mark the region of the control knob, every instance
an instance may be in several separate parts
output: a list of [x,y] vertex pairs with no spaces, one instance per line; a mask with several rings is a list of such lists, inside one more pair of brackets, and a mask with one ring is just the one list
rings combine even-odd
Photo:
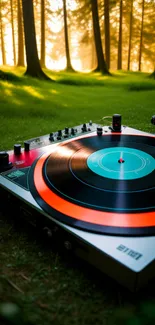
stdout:
[[121,115],[119,114],[114,114],[112,118],[112,131],[117,132],[121,132]]
[[58,136],[62,136],[62,130],[59,130],[58,132]]
[[82,132],[87,132],[87,127],[85,123],[84,123],[81,129],[82,129]]
[[97,127],[97,135],[100,136],[102,135],[103,131],[102,127]]
[[69,133],[69,128],[67,127],[65,127],[65,134],[68,135]]
[[75,135],[75,129],[73,128],[71,128],[71,135]]
[[64,134],[64,138],[68,138],[69,136],[69,128],[67,127],[66,126]]
[[30,149],[30,143],[27,141],[25,141],[24,144],[24,149],[27,153]]
[[53,133],[54,132],[50,133],[49,139],[50,141],[54,141],[54,137]]
[[15,144],[14,147],[14,154],[16,155],[20,155],[21,153],[21,144]]
[[0,154],[0,172],[6,171],[7,170],[11,168],[13,167],[11,166],[13,166],[11,162],[9,162],[9,154],[7,152],[3,151],[1,151]]
[[58,130],[57,136],[57,140],[61,140],[62,134],[62,130]]

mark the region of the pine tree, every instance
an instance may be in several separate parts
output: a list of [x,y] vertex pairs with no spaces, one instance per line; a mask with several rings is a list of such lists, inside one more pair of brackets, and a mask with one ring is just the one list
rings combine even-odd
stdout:
[[119,33],[118,48],[118,56],[117,69],[120,70],[122,69],[122,28],[123,12],[123,0],[120,0],[120,11],[119,26]]
[[34,18],[34,13],[33,4],[32,0],[22,0],[23,10],[24,29],[25,37],[26,54],[27,64],[27,69],[25,73],[25,74],[30,76],[33,77],[48,80],[52,80],[42,71],[38,55],[36,39],[35,27]]
[[132,37],[133,21],[133,0],[131,0],[130,16],[129,29],[129,41],[128,54],[128,58],[127,69],[130,70],[131,53],[131,47]]
[[65,40],[65,44],[66,60],[67,62],[66,66],[66,70],[69,71],[73,72],[74,70],[71,63],[70,49],[69,42],[68,30],[67,17],[67,13],[66,0],[63,0],[63,7],[64,23],[64,30]]
[[13,0],[10,0],[11,17],[11,21],[12,35],[13,52],[14,64],[15,66],[16,64],[16,49],[15,40],[15,36],[14,21],[14,17],[13,4]]
[[94,36],[96,51],[97,58],[98,64],[98,69],[101,73],[105,74],[110,75],[110,73],[108,69],[107,65],[105,61],[104,56],[102,45],[101,34],[99,22],[98,7],[98,5],[97,0],[91,0],[92,11],[93,25]]
[[17,0],[17,14],[18,30],[18,59],[17,66],[20,67],[20,66],[23,67],[25,65],[24,60],[24,37],[23,24],[22,13],[21,0]]
[[109,0],[104,0],[104,25],[105,41],[105,57],[108,68],[110,68],[110,21],[109,14],[110,16],[109,9],[110,11],[109,4]]
[[3,8],[2,3],[2,1],[0,0],[0,36],[1,46],[2,60],[2,64],[5,65],[6,65],[6,53],[5,48],[4,33],[3,21],[2,12],[2,6]]
[[141,25],[140,39],[139,52],[139,71],[141,71],[141,61],[142,57],[143,41],[143,37],[144,21],[144,10],[145,0],[142,0],[142,10]]
[[41,8],[41,45],[40,54],[41,52],[40,59],[41,67],[44,68],[45,68],[45,0],[41,0],[41,4],[40,2]]

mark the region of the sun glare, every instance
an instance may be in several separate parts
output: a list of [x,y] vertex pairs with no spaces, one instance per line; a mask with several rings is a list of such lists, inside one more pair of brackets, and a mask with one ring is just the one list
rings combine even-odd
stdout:
[[[51,34],[46,31],[46,65],[49,69],[58,71],[65,69],[66,65],[65,46],[63,29],[64,23],[63,18],[63,14],[57,15],[57,12],[62,10],[63,6],[63,0],[53,0],[49,2],[50,4],[50,8],[53,13],[50,18],[46,20],[46,30],[51,31]],[[91,67],[92,57],[92,47],[91,42],[88,44],[81,45],[81,40],[84,34],[83,28],[80,28],[75,31],[72,26],[69,30],[71,59],[74,70],[87,72],[90,71],[89,63]],[[13,50],[12,33],[10,18],[7,20],[6,15],[2,10],[3,20],[3,28],[4,40],[6,55],[6,61],[7,65],[13,66],[14,64]],[[138,70],[138,58],[139,45],[135,45],[133,49],[131,54],[132,58],[131,66],[133,70]],[[110,17],[111,27],[116,30],[119,25],[119,12],[113,8]],[[80,2],[76,0],[67,0],[67,8],[70,10],[76,10]],[[151,60],[143,60],[142,65],[143,71],[152,71],[152,64]],[[40,21],[38,18],[37,31],[37,39],[38,53],[40,58]],[[134,8],[137,16],[141,11],[141,6],[139,6],[138,1],[134,0]],[[16,50],[17,52],[18,38],[17,31],[15,31],[15,40]],[[2,53],[0,50],[0,65],[2,65]],[[149,3],[153,0],[144,0]],[[125,30],[124,35],[129,31],[124,29]],[[126,65],[126,58],[124,58],[125,63]],[[15,27],[16,25],[16,19],[15,21]],[[90,35],[92,32],[90,29]],[[115,46],[115,52],[117,51]],[[150,50],[153,52],[153,49]]]
[[50,7],[52,11],[56,11],[62,8],[63,5],[62,0],[54,0],[56,1],[51,1],[50,3]]
[[[14,64],[13,59],[13,52],[9,49],[12,49],[12,35],[11,26],[10,28],[9,26],[5,28],[5,32],[4,39],[6,54],[6,62],[8,65],[12,65]],[[0,57],[0,63],[2,66],[2,54]]]
[[[62,9],[63,5],[63,1],[61,0],[53,0],[52,2],[51,0],[50,7],[52,11],[58,11],[56,10]],[[68,9],[72,10],[76,10],[78,6],[77,2],[74,0],[70,0],[71,1],[67,2],[67,5]]]

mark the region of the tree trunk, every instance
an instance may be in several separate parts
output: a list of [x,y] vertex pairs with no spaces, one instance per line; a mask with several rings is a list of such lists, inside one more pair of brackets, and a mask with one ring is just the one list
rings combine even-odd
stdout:
[[122,24],[123,12],[122,14],[123,8],[123,2],[124,1],[120,0],[120,11],[119,26],[119,33],[118,48],[118,58],[117,69],[120,70],[122,69]]
[[105,38],[105,57],[108,68],[109,70],[110,68],[110,28],[109,11],[109,0],[104,0],[104,22]]
[[141,62],[142,54],[143,40],[143,33],[144,19],[144,6],[145,0],[143,0],[142,3],[142,20],[141,27],[140,40],[139,55],[139,69],[137,70],[141,71]]
[[41,67],[44,68],[45,68],[45,0],[41,0],[41,52],[40,52],[41,54],[40,59]]
[[149,78],[155,79],[155,63],[154,65],[154,70],[149,76]]
[[29,76],[42,79],[51,80],[43,71],[41,67],[38,55],[36,37],[35,27],[34,18],[33,0],[22,0],[23,10],[24,29],[25,39],[26,52],[27,68],[25,75],[29,75]]
[[150,75],[150,79],[151,78],[155,79],[155,69],[154,72]]
[[92,46],[91,44],[92,51],[91,49],[92,54],[91,59],[91,70],[94,70],[94,68],[96,65],[96,54],[94,42],[92,40]]
[[19,66],[23,67],[25,66],[24,61],[24,43],[23,26],[22,11],[21,4],[21,0],[17,0],[17,8],[18,24],[18,60],[17,64],[18,68]]
[[2,13],[1,0],[0,1],[0,34],[1,46],[2,60],[2,64],[5,65],[6,65],[6,54],[5,50],[4,35],[3,26],[2,17]]
[[14,65],[16,65],[16,53],[15,40],[15,36],[14,23],[14,19],[13,4],[13,0],[10,0],[11,15],[11,20],[12,34],[12,38],[13,52],[14,61]]
[[131,53],[131,49],[132,35],[132,31],[133,17],[133,0],[131,0],[131,4],[130,15],[130,24],[129,37],[129,41],[128,56],[128,62],[127,69],[130,70],[130,65]]
[[99,23],[98,6],[97,0],[91,0],[92,10],[93,26],[94,36],[95,44],[97,59],[97,67],[98,67],[100,72],[107,75],[110,75],[107,65],[105,61],[103,51],[101,37],[100,27]]
[[66,70],[69,71],[73,72],[74,70],[71,63],[70,51],[69,42],[68,32],[67,19],[67,15],[66,0],[63,0],[63,7],[64,23],[64,27],[65,43],[66,59],[67,63],[66,64]]

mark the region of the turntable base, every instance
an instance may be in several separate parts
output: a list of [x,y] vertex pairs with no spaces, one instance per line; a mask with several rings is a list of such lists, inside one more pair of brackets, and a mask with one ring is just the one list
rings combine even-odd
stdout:
[[123,126],[120,132],[115,132],[108,126],[87,123],[70,129],[67,128],[54,133],[26,141],[24,147],[17,154],[16,149],[6,152],[9,156],[8,164],[10,168],[1,164],[0,185],[0,194],[2,199],[1,210],[14,211],[43,232],[47,231],[51,238],[62,246],[84,259],[134,292],[146,284],[154,276],[155,266],[155,254],[154,250],[155,240],[155,141],[154,135]]

